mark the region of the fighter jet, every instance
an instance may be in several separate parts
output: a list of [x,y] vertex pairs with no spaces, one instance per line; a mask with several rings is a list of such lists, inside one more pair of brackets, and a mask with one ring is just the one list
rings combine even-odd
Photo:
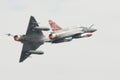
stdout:
[[49,35],[49,39],[51,39],[47,42],[55,43],[68,42],[72,40],[73,39],[83,38],[87,37],[91,37],[93,32],[94,32],[98,29],[93,29],[92,26],[94,25],[89,26],[91,27],[86,27],[80,26],[82,27],[77,27],[71,28],[63,29],[54,22],[55,21],[49,20],[49,23],[52,29],[52,31]]
[[71,28],[63,29],[54,22],[55,21],[49,20],[49,23],[52,29],[52,32],[46,37],[43,33],[42,31],[48,31],[51,29],[44,27],[40,27],[37,22],[33,16],[31,16],[30,19],[28,26],[28,27],[27,31],[25,35],[15,35],[7,34],[8,36],[12,36],[16,42],[17,41],[23,43],[23,46],[19,62],[22,62],[32,54],[36,54],[40,55],[44,53],[45,52],[36,50],[38,47],[42,45],[46,42],[55,43],[68,42],[72,40],[73,39],[88,37],[92,36],[92,33],[96,31],[97,30],[92,28],[93,25],[91,25],[91,26],[87,28],[88,27],[79,27]]
[[40,27],[39,26],[37,22],[33,16],[31,16],[30,19],[28,26],[28,28],[26,34],[24,35],[18,36],[20,35],[15,35],[7,34],[8,36],[12,36],[13,37],[15,41],[19,41],[19,42],[23,43],[23,46],[20,58],[19,62],[22,62],[23,61],[32,54],[43,54],[43,51],[38,51],[36,50],[39,46],[44,44],[45,40],[44,41],[45,37],[46,36],[44,36],[42,31],[48,31],[49,29],[50,28]]

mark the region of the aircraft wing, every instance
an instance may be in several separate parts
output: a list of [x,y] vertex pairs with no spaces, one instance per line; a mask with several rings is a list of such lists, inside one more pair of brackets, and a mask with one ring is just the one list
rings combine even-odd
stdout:
[[40,30],[39,32],[33,29],[36,27],[40,27],[39,26],[37,22],[33,16],[31,16],[30,19],[28,26],[28,28],[26,34],[26,35],[39,34],[43,35],[43,34]]
[[[29,42],[25,41],[23,44],[23,46],[21,54],[20,61],[18,62],[21,62],[25,60],[25,59],[31,55],[32,54],[27,52],[31,50],[36,50],[39,46],[43,44],[44,42],[42,40],[38,42],[36,41],[37,42],[32,41],[34,42]],[[28,36],[34,35],[33,36],[35,35],[36,37],[36,35],[40,37],[39,38],[43,39],[41,38],[43,38],[43,34],[41,30],[38,31],[33,29],[36,27],[40,27],[39,26],[37,22],[33,16],[31,16],[30,19],[28,26],[28,28],[26,34]],[[37,39],[36,38],[36,40],[37,40]]]
[[28,43],[30,42],[25,42],[23,45],[23,46],[20,59],[19,62],[21,62],[25,60],[25,59],[31,55],[31,53],[26,53],[31,50],[36,50],[39,46],[43,44],[43,42],[38,42],[40,43],[36,42],[30,43],[32,42]]

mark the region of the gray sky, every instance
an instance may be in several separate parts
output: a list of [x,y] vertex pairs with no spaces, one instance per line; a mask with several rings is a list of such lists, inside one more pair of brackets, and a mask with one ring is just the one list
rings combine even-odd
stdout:
[[[120,80],[120,24],[120,8],[119,10],[120,4],[119,6],[120,1],[118,0],[43,0],[0,0],[0,22],[1,20],[0,27],[1,25],[0,34],[0,46],[1,50],[0,59],[0,80]],[[91,24],[95,24],[94,28],[98,29],[91,38],[78,39],[67,43],[53,44],[47,43],[38,48],[46,53],[43,56],[33,55],[22,63],[18,63],[19,59],[21,53],[22,45],[21,43],[16,42],[10,37],[5,36],[4,34],[8,33],[15,34],[23,34],[25,33],[27,28],[30,15],[33,15],[36,19],[37,21],[41,23],[40,25],[49,27],[48,21],[49,19],[53,19],[57,23],[63,28],[74,26],[90,26]]]

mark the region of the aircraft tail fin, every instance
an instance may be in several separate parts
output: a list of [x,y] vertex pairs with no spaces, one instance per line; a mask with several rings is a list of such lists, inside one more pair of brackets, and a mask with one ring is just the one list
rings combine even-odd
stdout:
[[54,21],[50,20],[49,19],[49,23],[52,29],[52,31],[57,31],[63,29],[61,27],[57,25]]

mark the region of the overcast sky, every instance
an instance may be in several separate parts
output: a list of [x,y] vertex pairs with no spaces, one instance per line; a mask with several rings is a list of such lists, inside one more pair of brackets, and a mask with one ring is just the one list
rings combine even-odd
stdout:
[[[0,0],[0,36],[0,46],[1,50],[0,55],[0,80],[120,80],[120,8],[120,1],[118,0]],[[16,42],[10,37],[5,36],[4,34],[8,33],[15,34],[25,34],[28,25],[29,19],[32,14],[40,24],[40,26],[45,26],[50,27],[48,23],[48,19],[52,19],[63,28],[70,27],[84,26],[88,27],[92,24],[95,24],[94,28],[98,29],[91,38],[87,38],[74,40],[70,42],[57,44],[53,44],[47,43],[38,48],[38,50],[42,50],[46,53],[43,55],[31,55],[31,57],[27,59],[22,63],[19,63],[19,58],[21,53],[22,45],[20,42]]]

